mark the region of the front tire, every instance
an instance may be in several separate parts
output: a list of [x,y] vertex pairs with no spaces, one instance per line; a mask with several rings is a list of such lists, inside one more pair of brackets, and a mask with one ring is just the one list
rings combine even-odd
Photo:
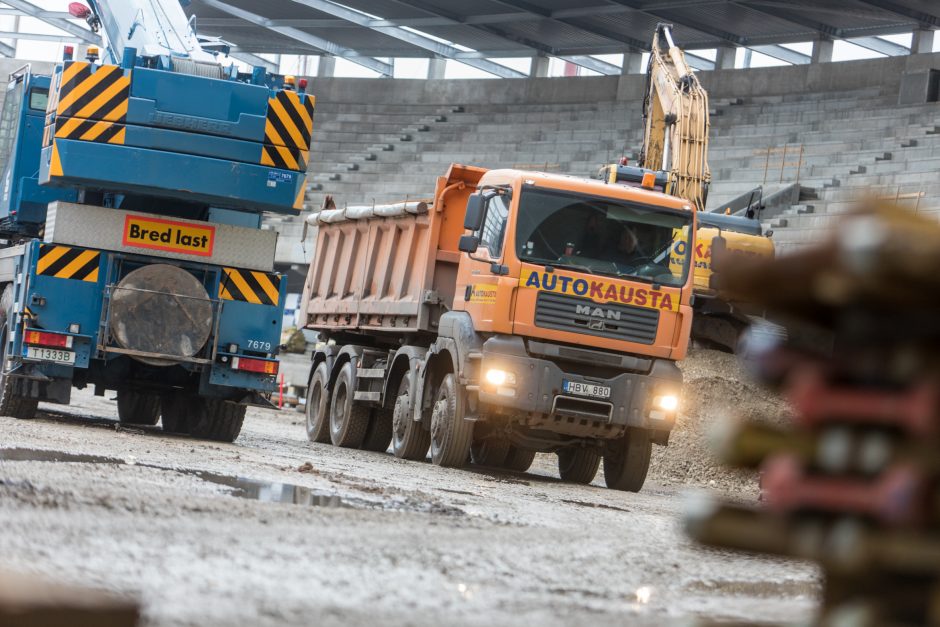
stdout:
[[308,385],[305,412],[306,418],[306,428],[308,440],[312,442],[325,443],[330,443],[330,396],[328,387],[329,379],[329,373],[325,362],[321,362],[316,368]]
[[342,366],[333,390],[330,414],[330,435],[332,443],[336,446],[348,448],[360,448],[364,441],[368,429],[371,409],[354,402],[353,375],[352,364],[348,362]]
[[156,425],[160,418],[160,398],[155,394],[150,394],[137,391],[123,390],[118,392],[117,399],[118,418],[121,424],[151,426]]
[[431,440],[430,432],[420,423],[413,420],[413,409],[410,397],[411,373],[406,373],[400,381],[393,412],[393,429],[392,446],[395,457],[415,461],[421,461],[426,458]]
[[473,423],[464,419],[464,400],[458,390],[456,378],[452,373],[448,373],[443,379],[439,387],[436,401],[433,408],[431,422],[431,447],[432,463],[442,467],[461,467],[465,465],[469,457],[473,431]]
[[629,428],[624,436],[614,444],[612,452],[604,456],[604,476],[607,487],[611,489],[633,492],[639,492],[644,484],[650,464],[652,446],[649,431],[643,429]]
[[568,448],[557,451],[559,475],[563,481],[580,484],[590,484],[596,475],[601,459],[600,455],[595,451],[584,448]]

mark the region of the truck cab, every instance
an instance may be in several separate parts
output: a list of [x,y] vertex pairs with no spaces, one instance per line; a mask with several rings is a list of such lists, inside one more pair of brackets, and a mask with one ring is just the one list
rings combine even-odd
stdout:
[[462,254],[453,309],[469,314],[476,332],[484,335],[479,384],[479,411],[495,431],[510,426],[517,444],[576,443],[574,451],[561,456],[593,458],[592,450],[604,457],[608,446],[590,446],[590,439],[618,440],[626,434],[665,445],[673,425],[682,379],[675,362],[685,357],[691,323],[692,277],[690,255],[696,215],[685,201],[654,192],[613,186],[573,177],[500,170],[486,173],[469,199],[466,226],[471,233],[461,240]]

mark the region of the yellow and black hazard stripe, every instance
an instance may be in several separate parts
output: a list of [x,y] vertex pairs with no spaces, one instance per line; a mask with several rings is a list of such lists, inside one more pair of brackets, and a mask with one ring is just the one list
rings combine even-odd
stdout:
[[309,158],[309,151],[283,146],[276,146],[268,144],[262,144],[261,165],[298,171],[306,171]]
[[71,62],[65,64],[61,77],[62,83],[57,95],[58,101],[56,111],[57,116],[114,122],[125,122],[128,110],[131,78],[118,66],[110,65],[96,66],[83,62]]
[[91,282],[97,282],[98,278],[101,255],[99,251],[82,249],[42,243],[37,264],[37,275]]
[[220,296],[223,300],[240,301],[256,304],[277,306],[279,302],[280,289],[282,277],[276,274],[230,268],[223,268],[223,274],[220,289]]
[[310,151],[315,97],[307,95],[302,101],[299,93],[292,91],[279,91],[274,97],[269,98],[265,132],[265,143],[278,146],[292,147],[305,151]]
[[126,136],[126,125],[121,123],[99,120],[92,120],[77,118],[69,118],[61,117],[56,120],[54,137],[58,139],[68,139],[124,145]]

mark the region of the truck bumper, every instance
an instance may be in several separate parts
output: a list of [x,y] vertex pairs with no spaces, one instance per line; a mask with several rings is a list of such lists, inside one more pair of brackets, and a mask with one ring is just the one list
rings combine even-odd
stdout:
[[[674,362],[656,359],[630,359],[643,369],[634,371],[618,371],[598,366],[609,360],[610,353],[576,348],[579,361],[554,361],[529,354],[521,337],[495,336],[484,343],[480,374],[479,399],[482,414],[506,415],[523,424],[569,435],[597,437],[618,437],[626,427],[637,427],[668,433],[675,423],[676,410],[666,412],[653,407],[653,398],[672,394],[677,397],[681,394],[682,375]],[[609,388],[610,394],[605,398],[565,392],[566,381]],[[507,372],[506,382],[499,386],[487,381],[487,373],[491,368]],[[597,353],[597,360],[589,364],[592,353]]]

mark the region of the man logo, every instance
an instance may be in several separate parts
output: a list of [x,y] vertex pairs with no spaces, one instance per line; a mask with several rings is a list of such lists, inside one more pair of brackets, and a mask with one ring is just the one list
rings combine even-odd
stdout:
[[[602,323],[603,319],[621,321],[621,312],[615,310],[600,308],[602,307],[593,307],[585,305],[576,305],[576,314],[579,315],[589,316],[593,318],[600,318]],[[594,325],[589,328],[595,329]],[[598,328],[604,328],[603,326]]]
[[599,319],[595,320],[590,320],[587,327],[591,330],[602,331],[606,329],[606,325],[604,320]]

